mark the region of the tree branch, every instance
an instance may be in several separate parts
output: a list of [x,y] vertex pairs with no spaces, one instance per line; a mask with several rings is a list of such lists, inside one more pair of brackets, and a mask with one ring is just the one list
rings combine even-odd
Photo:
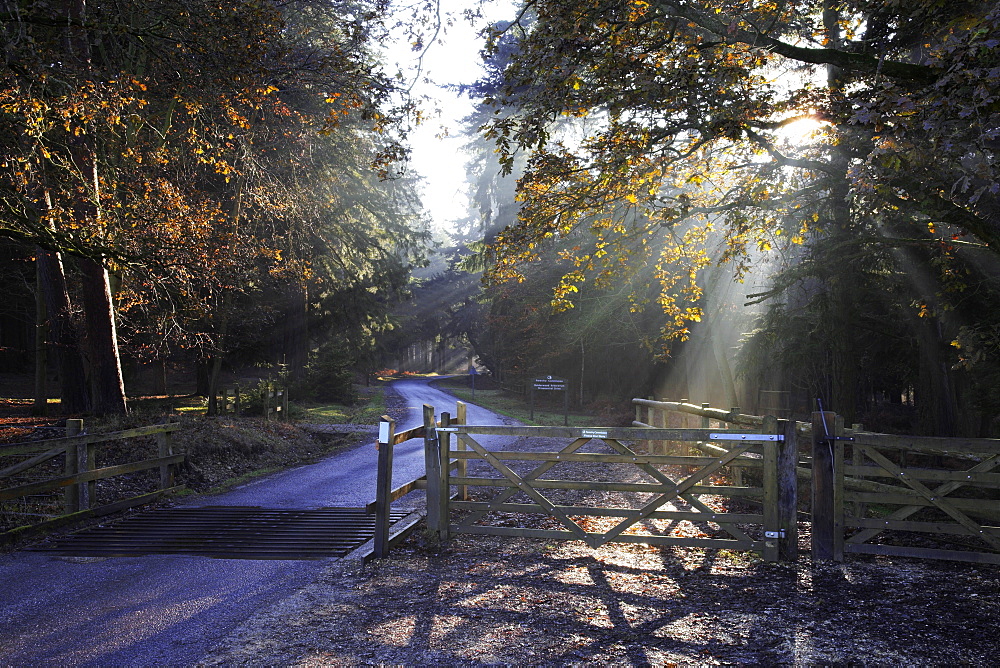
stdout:
[[936,80],[939,75],[938,70],[924,65],[879,59],[868,55],[827,48],[818,49],[797,46],[780,41],[761,31],[739,28],[740,20],[723,14],[711,15],[697,9],[689,3],[673,0],[654,0],[653,6],[666,17],[681,17],[690,21],[714,35],[722,42],[729,44],[744,44],[751,47],[763,48],[790,59],[812,64],[837,66],[846,70],[868,74],[881,74],[890,78],[927,84]]

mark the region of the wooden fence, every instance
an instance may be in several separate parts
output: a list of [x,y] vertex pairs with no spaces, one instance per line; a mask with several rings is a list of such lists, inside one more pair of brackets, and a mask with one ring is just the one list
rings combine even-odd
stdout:
[[241,413],[241,389],[238,383],[231,388],[224,388],[220,391],[217,403],[217,410],[220,415],[230,414],[239,417]]
[[[287,388],[267,384],[262,391],[263,405],[262,409],[265,420],[276,419],[288,419],[288,392]],[[241,386],[237,383],[231,388],[224,388],[220,391],[217,401],[217,411],[219,415],[229,414],[239,417],[243,409],[243,396],[246,392],[241,392]]]
[[[1000,441],[993,439],[963,439],[888,435],[852,430],[841,440],[827,441],[814,426],[814,437],[832,456],[830,479],[824,484],[832,485],[832,517],[828,522],[831,526],[833,559],[842,560],[845,552],[1000,564],[1000,473],[992,472],[1000,466]],[[845,483],[850,477],[870,482],[869,490],[848,487]],[[845,462],[845,448],[849,448],[850,460]],[[817,478],[821,468],[816,464]]]
[[272,387],[268,387],[264,394],[264,414],[265,420],[269,420],[273,417],[277,419],[287,419],[288,413],[288,394],[286,388]]
[[[102,434],[84,434],[82,420],[67,420],[67,436],[59,439],[0,445],[0,485],[0,504],[8,504],[12,501],[61,491],[61,502],[55,517],[32,525],[30,530],[39,530],[60,523],[70,514],[76,519],[86,516],[99,516],[149,502],[162,494],[180,489],[175,483],[175,467],[186,459],[184,454],[174,454],[172,435],[181,426],[177,423],[161,424]],[[151,469],[159,469],[158,485],[155,491],[97,506],[97,481]],[[109,442],[155,435],[157,451],[156,456],[126,463],[106,466],[99,465],[99,447]],[[26,532],[24,528],[0,535],[6,540]]]
[[[858,424],[846,429],[837,414],[816,412],[810,422],[795,423],[801,443],[811,444],[798,454],[797,478],[810,485],[809,508],[812,525],[812,556],[816,559],[844,560],[845,554],[873,554],[1000,564],[1000,474],[993,471],[1000,466],[1000,440],[924,437],[871,433]],[[699,419],[744,426],[760,424],[766,417],[741,414],[738,409],[722,410],[687,403],[634,399],[637,426]],[[707,453],[719,453],[718,446],[702,442],[696,446]]]

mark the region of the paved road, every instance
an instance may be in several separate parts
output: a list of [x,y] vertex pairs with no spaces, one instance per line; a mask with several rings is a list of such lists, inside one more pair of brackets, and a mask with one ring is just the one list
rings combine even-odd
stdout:
[[[263,561],[216,559],[170,555],[122,558],[77,558],[23,552],[0,556],[0,666],[77,665],[189,665],[197,662],[234,627],[259,610],[278,601],[313,580],[325,567],[328,561]],[[251,483],[221,495],[196,499],[184,505],[249,505],[278,508],[307,508],[363,505],[373,499],[375,450],[370,441],[318,463],[286,471]],[[454,412],[455,398],[428,386],[425,380],[406,380],[393,385],[408,407],[397,428],[406,429],[422,423],[422,404],[434,405],[437,412]],[[423,474],[422,442],[411,441],[396,448],[393,479],[398,485]],[[470,424],[513,423],[507,419],[470,404],[467,417]]]

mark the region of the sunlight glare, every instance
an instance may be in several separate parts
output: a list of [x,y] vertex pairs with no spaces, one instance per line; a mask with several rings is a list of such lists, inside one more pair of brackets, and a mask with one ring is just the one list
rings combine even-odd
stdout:
[[811,145],[824,128],[829,127],[830,123],[813,117],[803,116],[781,127],[775,131],[775,136],[779,145],[794,148],[799,148]]

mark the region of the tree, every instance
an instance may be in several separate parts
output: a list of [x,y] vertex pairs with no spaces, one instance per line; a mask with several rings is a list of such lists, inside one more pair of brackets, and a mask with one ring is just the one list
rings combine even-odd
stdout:
[[[570,2],[544,0],[526,3],[516,22],[495,31],[499,37],[516,36],[518,44],[494,101],[503,110],[485,127],[508,167],[518,151],[529,151],[530,161],[517,193],[523,203],[519,220],[497,239],[494,280],[523,280],[523,268],[555,239],[588,228],[594,241],[573,250],[572,265],[555,286],[553,304],[563,309],[584,283],[635,276],[647,262],[657,264],[668,340],[683,341],[703,316],[700,272],[709,265],[708,249],[721,234],[726,245],[715,259],[735,262],[738,276],[773,249],[830,237],[832,249],[857,240],[890,248],[911,244],[931,246],[955,237],[953,246],[997,248],[995,151],[998,110],[995,98],[998,10],[988,3],[886,5],[867,2],[802,2],[753,4],[730,2]],[[845,294],[832,295],[831,327],[842,330],[830,340],[832,354],[845,358],[832,393],[850,416],[857,382],[849,376],[850,301]],[[814,141],[790,144],[789,131],[808,122]],[[843,273],[826,287],[849,289],[849,273]]]
[[[130,338],[152,355],[153,340],[224,352],[231,314],[240,299],[274,278],[301,284],[310,269],[313,233],[335,234],[324,218],[343,216],[343,257],[365,258],[341,269],[375,272],[407,255],[411,236],[401,217],[383,229],[399,232],[397,240],[373,253],[372,225],[355,234],[351,224],[361,218],[336,212],[339,205],[325,202],[313,179],[329,179],[337,162],[313,160],[314,147],[359,144],[341,164],[344,173],[372,168],[386,177],[402,151],[395,128],[410,107],[391,107],[392,86],[369,51],[385,7],[376,2],[199,2],[111,0],[95,3],[67,0],[54,9],[42,1],[16,4],[1,18],[7,68],[0,75],[0,136],[4,152],[0,175],[1,233],[35,244],[61,261],[73,256],[88,289],[82,291],[89,350],[89,377],[98,382],[105,370],[118,368],[114,308],[128,314]],[[107,402],[113,382],[107,377],[94,386],[89,405],[102,413],[124,410],[124,403]],[[68,303],[68,299],[50,301],[50,319],[61,318],[53,306]],[[391,210],[383,196],[371,215]],[[369,197],[376,179],[363,176]],[[117,294],[112,295],[110,273],[114,274]],[[123,398],[118,372],[117,395]]]

